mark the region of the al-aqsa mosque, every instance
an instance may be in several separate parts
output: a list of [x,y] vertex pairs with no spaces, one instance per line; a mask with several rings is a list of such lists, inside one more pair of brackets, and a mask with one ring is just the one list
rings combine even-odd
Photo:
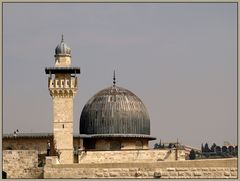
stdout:
[[[79,149],[93,150],[111,150],[134,149],[148,149],[148,141],[156,138],[150,137],[150,119],[146,108],[141,100],[129,90],[116,86],[115,70],[114,72],[113,85],[96,93],[86,104],[83,109],[80,117],[79,130],[79,137],[81,144],[79,145]],[[55,49],[55,66],[46,68],[45,71],[49,76],[48,81],[48,86],[50,94],[52,98],[53,106],[53,142],[55,146],[54,148],[60,156],[60,163],[73,163],[73,100],[74,96],[77,92],[78,84],[77,74],[80,74],[80,67],[71,67],[71,50],[67,44],[64,41],[62,35],[62,39]]]
[[[62,35],[61,41],[55,49],[54,62],[54,66],[45,68],[45,72],[48,76],[47,84],[50,96],[52,100],[53,115],[52,122],[53,129],[52,133],[33,133],[3,134],[3,171],[7,178],[226,178],[235,178],[237,171],[237,159],[219,160],[201,160],[195,161],[185,160],[186,156],[186,152],[184,148],[179,146],[167,149],[153,149],[149,148],[149,141],[157,139],[151,135],[150,128],[150,118],[147,109],[139,97],[125,88],[120,87],[116,81],[115,72],[114,72],[112,85],[99,91],[88,100],[83,109],[79,114],[79,125],[73,125],[73,101],[78,89],[82,89],[78,80],[78,76],[81,72],[79,67],[72,67],[71,51],[70,47],[66,44]],[[73,133],[73,126],[79,126],[79,133]]]

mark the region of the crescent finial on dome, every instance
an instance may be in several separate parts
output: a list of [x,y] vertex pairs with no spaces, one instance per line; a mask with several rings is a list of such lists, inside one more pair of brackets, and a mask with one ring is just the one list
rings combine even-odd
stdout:
[[59,55],[59,54],[63,55],[66,54],[70,55],[71,54],[71,50],[69,46],[64,42],[64,36],[62,32],[61,41],[57,46],[55,49],[55,55]]
[[116,82],[115,71],[114,69],[113,82],[113,86],[115,86]]

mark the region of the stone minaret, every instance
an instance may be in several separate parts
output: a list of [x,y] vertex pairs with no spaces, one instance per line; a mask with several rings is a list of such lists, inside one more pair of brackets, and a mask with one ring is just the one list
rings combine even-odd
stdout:
[[54,147],[56,152],[59,157],[60,164],[64,164],[73,163],[73,99],[76,93],[77,89],[77,78],[76,74],[80,74],[80,67],[71,67],[71,50],[66,44],[63,39],[63,34],[62,36],[62,40],[57,46],[55,50],[55,67],[47,67],[45,70],[46,74],[49,74],[48,83],[48,87],[53,103],[53,133]]

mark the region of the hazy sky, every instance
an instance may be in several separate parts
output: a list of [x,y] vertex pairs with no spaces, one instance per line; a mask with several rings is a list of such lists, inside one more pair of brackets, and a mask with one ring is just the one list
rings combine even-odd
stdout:
[[113,70],[116,70],[117,85],[128,89],[134,93],[143,101],[149,112],[151,123],[151,135],[157,137],[157,142],[161,138],[163,142],[179,140],[181,143],[198,147],[205,142],[222,145],[225,140],[235,144],[237,140],[237,3],[231,3],[4,3],[3,9],[3,133],[12,133],[16,128],[25,133],[52,132],[52,100],[49,94],[47,84],[47,76],[44,71],[45,67],[54,65],[54,51],[61,38],[63,32],[65,41],[71,47],[73,66],[81,66],[81,71],[78,91],[74,101],[74,132],[79,133],[79,119],[84,104],[98,91],[112,85],[112,78]]

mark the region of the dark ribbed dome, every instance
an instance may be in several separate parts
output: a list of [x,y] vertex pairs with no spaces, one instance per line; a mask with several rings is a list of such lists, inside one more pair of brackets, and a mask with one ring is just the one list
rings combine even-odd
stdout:
[[87,102],[82,111],[80,119],[80,134],[112,134],[124,135],[129,134],[136,135],[150,135],[150,121],[148,113],[144,105],[140,99],[134,94],[128,90],[115,86],[110,87],[100,91],[96,94]]

